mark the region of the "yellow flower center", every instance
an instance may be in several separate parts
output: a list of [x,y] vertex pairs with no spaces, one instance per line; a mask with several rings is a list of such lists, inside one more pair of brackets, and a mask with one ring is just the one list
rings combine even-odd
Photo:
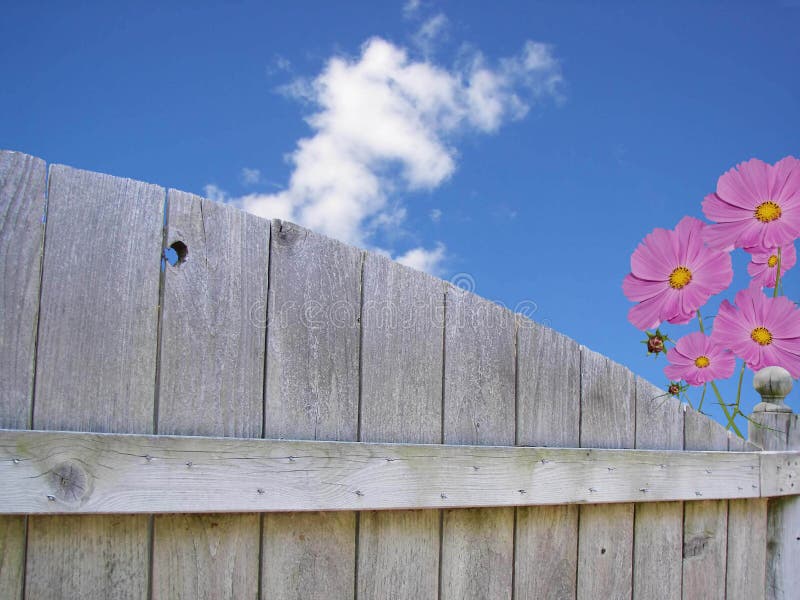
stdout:
[[751,333],[751,339],[760,345],[763,346],[769,345],[772,341],[772,335],[770,331],[763,327],[756,327]]
[[692,279],[692,273],[686,266],[679,266],[672,271],[669,277],[669,285],[674,289],[681,289],[687,285]]
[[699,368],[705,368],[709,366],[710,364],[710,360],[705,356],[699,356],[694,362],[695,366]]
[[771,255],[769,258],[767,263],[769,267],[774,267],[777,265],[778,261],[778,257],[775,255]]
[[766,201],[757,206],[754,212],[754,216],[763,223],[768,223],[780,218],[782,213],[781,208],[778,204],[772,201]]

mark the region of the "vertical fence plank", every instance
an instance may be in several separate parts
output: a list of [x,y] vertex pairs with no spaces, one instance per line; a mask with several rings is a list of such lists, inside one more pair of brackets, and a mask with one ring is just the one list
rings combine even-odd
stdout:
[[[642,600],[678,600],[681,596],[683,532],[683,504],[679,502],[655,502],[635,504],[634,535],[633,597]],[[683,407],[679,401],[645,380],[636,377],[636,449],[648,449],[683,450],[684,418]]]
[[[513,445],[515,436],[515,316],[509,311],[463,290],[451,286],[447,288],[445,322],[444,442],[448,444],[472,444]],[[495,599],[510,598],[512,593],[513,559],[514,510],[509,508],[496,509],[465,509],[444,511],[441,568],[441,598],[446,599]]]
[[[152,433],[164,189],[152,185],[53,165],[50,170],[49,193],[43,271],[33,424],[34,428],[108,432]],[[54,597],[94,599],[146,597],[149,574],[149,520],[148,516],[30,517],[26,578],[27,595],[32,598]]]
[[[366,442],[441,443],[444,283],[424,273],[410,269],[380,256],[369,254],[366,259],[364,270],[362,324],[362,338],[361,415],[360,440]],[[360,513],[358,564],[358,598],[434,599],[437,595],[440,533],[440,510],[411,511],[373,511]]]
[[[158,434],[261,437],[262,421],[269,222],[233,208],[175,190],[169,190],[167,246],[180,241],[187,250],[186,260],[165,268],[159,377]],[[154,527],[153,598],[195,599],[254,598],[258,593],[260,517],[255,514],[236,515],[156,515]]]
[[[630,598],[632,593],[632,566],[634,505],[629,503],[606,505],[585,505],[580,507],[580,520],[577,599],[607,598],[611,599]],[[610,448],[633,448],[635,441],[635,387],[633,375],[625,368],[594,352],[582,347],[581,366],[581,447]]]
[[[20,429],[30,427],[34,371],[35,336],[39,304],[40,276],[43,236],[42,218],[45,205],[46,166],[43,160],[15,152],[0,151],[0,273],[3,282],[0,288],[0,406],[0,427]],[[26,522],[24,517],[3,515],[0,519],[0,598],[21,599],[24,574],[25,537]]]
[[[764,597],[766,580],[767,522],[767,498],[728,500],[727,562],[726,573],[726,600],[757,600]],[[729,440],[729,451],[740,452],[749,450],[745,441],[733,435]]]
[[[275,220],[272,224],[270,251],[270,283],[267,338],[267,365],[265,399],[265,438],[280,438],[355,441],[357,437],[359,380],[359,358],[362,252],[292,224]],[[330,598],[351,598],[354,593],[355,547],[355,512],[338,513],[265,514],[262,553],[262,597],[271,600],[281,599],[324,600]],[[295,574],[289,586],[286,580],[289,573]]]
[[[580,414],[580,347],[572,340],[552,330],[520,317],[518,323],[517,366],[517,444],[531,446],[574,447],[579,446]],[[573,600],[576,593],[578,520],[579,508],[575,505],[523,507],[517,508],[514,595],[515,600],[532,600],[539,598]]]
[[[688,501],[684,505],[683,591],[683,598],[724,599],[726,590],[727,505],[727,500]],[[686,450],[728,450],[728,436],[723,427],[705,415],[689,410],[685,415],[684,446]]]
[[[788,496],[768,499],[766,570],[766,590],[765,595],[768,600],[788,600],[796,597],[800,586],[800,559],[800,499],[796,496]],[[800,415],[790,413],[758,412],[751,415],[753,422],[749,423],[749,439],[759,447],[769,451],[800,450]]]

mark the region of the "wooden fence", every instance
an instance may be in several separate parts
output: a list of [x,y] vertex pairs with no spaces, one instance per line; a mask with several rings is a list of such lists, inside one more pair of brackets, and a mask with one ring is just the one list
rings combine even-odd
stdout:
[[[797,598],[800,588],[800,506],[797,495],[800,430],[796,414],[757,412],[750,444],[731,437],[717,423],[683,406],[623,367],[547,328],[445,282],[283,221],[268,221],[180,191],[46,163],[16,152],[1,152],[0,177],[0,435],[0,597],[107,599],[434,599]],[[181,258],[163,267],[162,252],[171,246]]]

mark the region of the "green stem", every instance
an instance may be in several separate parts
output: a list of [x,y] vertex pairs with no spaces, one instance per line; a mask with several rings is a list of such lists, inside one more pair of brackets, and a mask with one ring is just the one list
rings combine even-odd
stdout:
[[773,294],[773,298],[776,298],[778,295],[780,282],[781,270],[781,248],[778,246],[777,253],[776,275],[775,288]]
[[736,409],[734,409],[734,414],[732,415],[725,404],[719,391],[714,381],[710,381],[711,385],[719,404],[723,411],[728,421],[726,428],[731,428],[740,438],[744,439],[744,436],[735,423],[734,418],[736,414]]
[[703,322],[701,314],[698,308],[697,313],[697,315],[699,326],[700,331],[705,334],[705,331]]
[[701,396],[697,410],[699,412],[701,412],[707,388],[707,383],[704,383],[702,391]]
[[737,391],[735,408],[735,412],[741,412],[739,409],[740,405],[742,386],[744,373],[745,371],[746,365],[743,361],[739,376],[738,383]]

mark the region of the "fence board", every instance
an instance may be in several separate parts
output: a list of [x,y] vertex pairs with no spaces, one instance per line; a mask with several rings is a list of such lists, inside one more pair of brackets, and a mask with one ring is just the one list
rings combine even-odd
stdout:
[[[684,508],[683,590],[685,598],[724,598],[726,589],[727,506],[727,500],[685,502]],[[685,413],[684,446],[686,450],[728,450],[728,436],[725,429],[705,415],[690,410]]]
[[[165,268],[159,377],[160,388],[157,421],[160,434],[261,437],[263,414],[263,390],[269,222],[233,208],[175,190],[168,191],[167,246],[179,240],[189,250],[185,261]],[[260,517],[255,514],[221,516],[164,515],[154,519],[153,597],[204,599],[256,597],[258,589]]]
[[[275,220],[272,224],[270,250],[270,284],[268,315],[264,436],[271,438],[356,440],[358,423],[361,281],[363,252],[292,224]],[[309,513],[295,516],[275,514],[264,515],[264,537],[262,545],[262,597],[271,599],[315,599],[352,597],[354,593],[356,514]],[[291,586],[284,586],[285,574],[293,570],[298,557],[305,567]]]
[[[572,340],[552,330],[522,318],[518,318],[517,367],[517,444],[527,446],[578,447],[580,423],[580,347]],[[521,507],[517,509],[516,530],[514,597],[518,600],[545,598],[573,600],[576,593],[578,518],[578,506],[553,506],[549,507]]]
[[[444,287],[441,281],[376,255],[367,255],[364,267],[362,323],[362,354],[370,359],[362,361],[360,440],[364,442],[440,443],[442,438],[442,388]],[[358,598],[434,599],[437,595],[440,545],[440,511],[364,512],[359,514]]]
[[[800,571],[797,567],[800,555],[800,500],[796,496],[785,498],[771,498],[768,503],[766,597],[770,600],[788,600],[795,597],[800,585]],[[800,414],[760,412],[753,414],[754,423],[749,423],[749,439],[765,450],[776,451],[789,449],[800,450]],[[799,462],[795,460],[788,464],[772,464],[773,469],[796,474]],[[792,479],[797,482],[797,476]]]
[[[727,559],[726,576],[726,600],[757,600],[764,597],[766,581],[767,517],[767,498],[748,500],[729,500],[728,505]],[[733,435],[729,440],[729,451],[736,452],[749,451],[747,442]]]
[[476,507],[675,500],[706,498],[758,498],[762,463],[773,464],[776,459],[797,462],[800,452],[773,453],[765,456],[755,453],[697,452],[396,444],[127,435],[1,430],[0,441],[0,501],[0,514],[219,512],[345,510]]
[[[634,504],[580,506],[580,515],[577,599],[607,598],[612,599],[632,597],[632,565]],[[633,448],[635,440],[635,387],[633,375],[625,368],[594,352],[581,348],[581,447]]]
[[[683,531],[683,505],[679,502],[658,502],[654,503],[639,503],[635,504],[634,536],[633,596],[640,600],[679,600],[681,595]],[[680,401],[667,395],[663,391],[638,376],[636,382],[636,449],[648,449],[683,450],[684,414]]]
[[[153,430],[154,391],[164,190],[154,185],[52,165],[50,172],[36,373],[36,392],[33,424],[36,428],[146,433]],[[29,597],[78,597],[86,599],[141,598],[147,593],[149,518],[145,516],[93,516],[89,517],[35,517],[29,519],[26,589]]]
[[[446,294],[445,328],[444,405],[444,442],[448,444],[513,444],[515,440],[515,316],[509,311],[458,288],[449,285]],[[510,598],[512,591],[514,509],[445,510],[443,521],[441,568],[441,596],[444,600],[457,599]]]
[[[0,151],[0,273],[3,283],[0,289],[0,406],[0,427],[23,428],[30,426],[34,375],[35,336],[39,305],[40,273],[43,239],[43,218],[45,207],[46,166],[43,160],[16,152]],[[24,575],[25,536],[26,524],[24,517],[0,517],[0,598],[21,598]]]

